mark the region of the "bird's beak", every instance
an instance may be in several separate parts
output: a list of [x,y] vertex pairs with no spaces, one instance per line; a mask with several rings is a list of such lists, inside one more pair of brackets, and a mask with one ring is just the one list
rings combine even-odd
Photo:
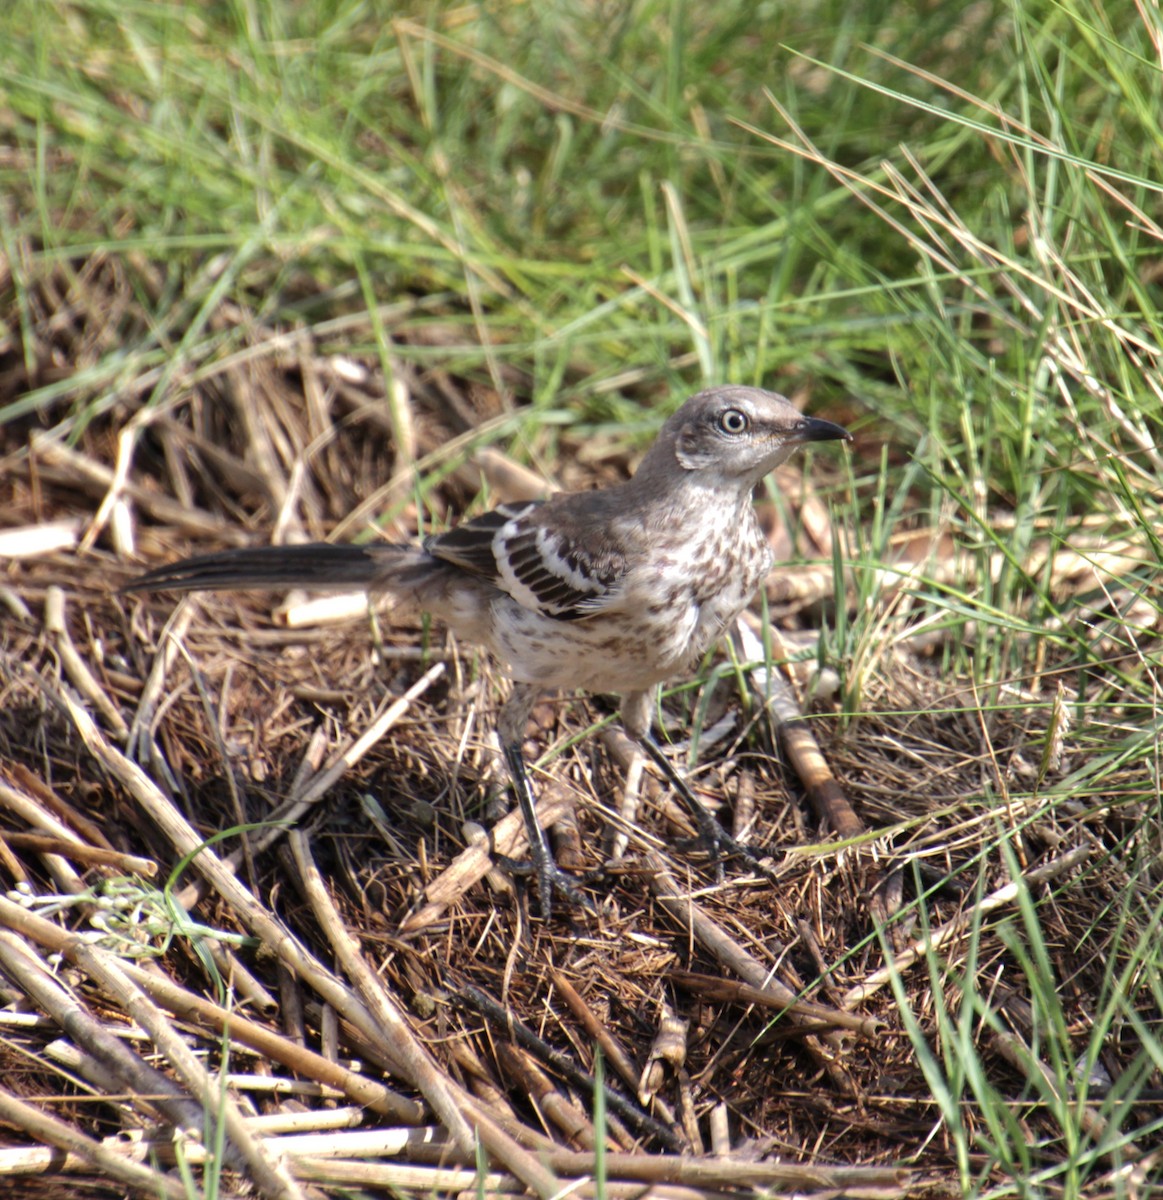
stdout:
[[828,440],[836,440],[853,441],[852,435],[842,426],[820,418],[804,417],[792,430],[786,441],[797,443]]

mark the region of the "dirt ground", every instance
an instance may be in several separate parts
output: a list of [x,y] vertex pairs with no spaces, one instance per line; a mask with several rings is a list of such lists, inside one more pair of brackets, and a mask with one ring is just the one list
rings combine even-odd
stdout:
[[[604,874],[588,886],[593,905],[541,919],[532,886],[489,860],[487,828],[501,853],[524,852],[489,732],[507,684],[484,658],[436,626],[357,603],[344,620],[318,622],[279,595],[121,596],[117,589],[142,569],[188,553],[288,536],[360,536],[373,516],[392,537],[416,532],[415,463],[437,472],[423,519],[453,522],[487,488],[494,501],[539,485],[522,466],[473,444],[472,433],[503,413],[492,395],[451,378],[402,371],[393,411],[374,362],[316,356],[309,343],[256,334],[251,361],[181,385],[161,407],[130,396],[61,425],[59,413],[30,413],[1,430],[0,531],[43,539],[0,562],[0,954],[1,1166],[28,1196],[174,1191],[182,1159],[204,1184],[204,1106],[226,1133],[224,1195],[248,1181],[263,1196],[342,1188],[431,1194],[476,1190],[472,1129],[483,1148],[488,1193],[520,1184],[542,1194],[594,1172],[594,1146],[605,1145],[608,1183],[619,1194],[820,1193],[853,1195],[954,1194],[988,1159],[962,1162],[893,990],[902,989],[920,1036],[937,1058],[957,1022],[1042,1163],[1053,1162],[1061,1129],[1030,1073],[1041,1035],[1023,961],[1017,876],[1037,908],[1068,1031],[1082,1044],[1116,946],[1111,917],[1127,884],[1127,834],[1157,800],[1149,779],[1131,770],[1083,809],[1043,802],[1031,781],[1044,767],[1047,698],[1079,682],[1054,668],[986,696],[943,673],[940,635],[877,645],[861,665],[861,717],[842,720],[836,693],[808,699],[815,658],[783,682],[809,719],[783,721],[720,652],[700,681],[668,695],[662,711],[678,764],[688,765],[691,727],[702,730],[690,775],[704,801],[762,858],[762,870],[732,859],[718,877],[669,790],[647,771],[637,821],[620,818],[629,751],[608,698],[552,697],[539,706],[526,750],[562,865]],[[769,613],[786,646],[801,647],[833,601],[827,512],[796,464],[785,469],[797,550],[822,564],[774,572]],[[560,484],[583,487],[621,477],[633,464],[618,445],[573,442],[562,434]],[[1116,1079],[1138,1049],[1126,1028],[1108,1040],[1102,1066]],[[784,519],[764,509],[777,548],[793,544]],[[973,1136],[983,1115],[963,1096],[959,1116]],[[20,394],[21,372],[10,362],[1,404]],[[971,1018],[967,980],[995,1019]],[[594,1104],[598,1046],[607,1094]],[[811,767],[809,734],[828,768]]]

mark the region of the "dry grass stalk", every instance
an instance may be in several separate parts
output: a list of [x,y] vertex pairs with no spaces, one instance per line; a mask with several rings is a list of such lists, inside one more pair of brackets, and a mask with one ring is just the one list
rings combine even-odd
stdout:
[[[750,684],[770,714],[784,752],[806,789],[816,812],[843,841],[859,838],[866,832],[866,827],[855,812],[835,778],[804,718],[802,710],[787,682],[778,671],[757,665],[749,674]],[[744,617],[737,622],[736,633],[744,661],[762,663],[765,657],[764,648]],[[783,646],[778,631],[772,628],[771,632],[777,654]]]
[[0,560],[37,557],[72,549],[79,543],[81,523],[78,519],[67,519],[0,531]]
[[43,1171],[80,1172],[96,1171],[136,1194],[150,1198],[163,1196],[168,1200],[189,1200],[188,1192],[180,1180],[128,1158],[125,1152],[110,1148],[78,1131],[73,1125],[52,1116],[35,1106],[22,1101],[5,1088],[0,1087],[0,1119],[11,1127],[21,1130],[43,1146],[52,1147],[65,1155],[63,1163],[57,1153],[6,1152],[0,1159],[0,1173],[6,1165],[9,1173],[24,1176],[39,1169]]
[[349,935],[323,884],[321,875],[312,858],[307,840],[300,831],[289,834],[289,843],[298,873],[298,879],[337,959],[369,1009],[400,1073],[415,1085],[440,1118],[455,1143],[467,1153],[474,1144],[473,1133],[427,1051],[418,1043],[410,1027],[376,977],[363,960],[358,943]]
[[127,1015],[146,1031],[157,1049],[201,1107],[202,1129],[209,1118],[224,1123],[226,1134],[226,1161],[248,1177],[264,1197],[293,1200],[304,1195],[280,1158],[270,1155],[263,1139],[253,1136],[233,1099],[208,1072],[165,1015],[125,974],[112,956],[93,947],[78,945],[75,951],[75,960],[110,996],[115,998]]
[[[187,991],[162,974],[123,961],[121,968],[125,974],[174,1016],[203,1027],[213,1039],[227,1034],[233,1041],[286,1068],[349,1097],[358,1104],[389,1119],[416,1125],[424,1119],[425,1107],[386,1088],[382,1083],[350,1070],[278,1035],[266,1026]],[[77,956],[84,943],[76,936],[65,934],[56,923],[44,919],[0,896],[0,923],[79,966]]]
[[842,998],[842,1006],[849,1010],[865,1002],[880,988],[889,983],[893,976],[925,958],[930,952],[941,949],[954,939],[967,933],[975,920],[1013,903],[1022,888],[1029,889],[1072,872],[1084,864],[1093,852],[1089,846],[1079,846],[1027,873],[1021,880],[1008,883],[986,896],[971,910],[960,913],[946,924],[933,929],[924,937],[916,940],[906,949],[896,954],[888,965],[870,974],[864,981],[848,990]]

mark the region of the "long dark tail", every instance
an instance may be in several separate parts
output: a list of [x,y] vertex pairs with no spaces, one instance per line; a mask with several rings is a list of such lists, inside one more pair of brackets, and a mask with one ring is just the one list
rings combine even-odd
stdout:
[[347,544],[311,543],[296,545],[239,548],[188,558],[143,574],[123,587],[124,592],[171,590],[177,591],[257,589],[301,586],[323,589],[368,586],[392,586],[393,577],[406,577],[422,567],[427,556],[417,548],[384,544],[361,546]]

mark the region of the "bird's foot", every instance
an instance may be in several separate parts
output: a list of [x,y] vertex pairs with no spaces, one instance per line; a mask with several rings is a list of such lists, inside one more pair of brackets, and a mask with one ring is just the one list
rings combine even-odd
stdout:
[[594,912],[594,906],[580,889],[577,878],[557,865],[549,846],[548,839],[538,820],[532,789],[519,744],[507,741],[503,746],[517,800],[522,813],[530,848],[530,861],[526,863],[515,862],[511,859],[499,859],[507,868],[517,874],[535,874],[538,881],[541,916],[547,921],[552,915],[554,894],[560,894],[569,904]]
[[528,860],[520,860],[501,855],[495,855],[495,861],[512,875],[526,878],[535,875],[538,885],[540,914],[546,922],[552,917],[554,896],[559,896],[571,907],[583,909],[591,914],[596,912],[593,902],[581,888],[582,882],[589,880],[590,876],[576,876],[560,867],[548,853],[543,857],[538,852],[538,847],[535,843]]
[[700,830],[696,837],[678,840],[675,844],[681,850],[695,849],[704,851],[707,855],[710,865],[714,868],[717,882],[723,882],[724,876],[723,864],[727,859],[735,858],[743,861],[750,867],[766,875],[767,868],[756,853],[729,833],[714,815],[703,809],[701,815],[691,809]]
[[648,735],[639,740],[647,754],[659,769],[669,784],[682,799],[698,826],[698,836],[684,843],[705,850],[715,871],[717,883],[723,881],[723,863],[726,858],[739,858],[758,873],[769,879],[774,879],[772,870],[755,851],[742,843],[726,830],[717,818],[695,794],[688,783],[678,772],[653,737]]

